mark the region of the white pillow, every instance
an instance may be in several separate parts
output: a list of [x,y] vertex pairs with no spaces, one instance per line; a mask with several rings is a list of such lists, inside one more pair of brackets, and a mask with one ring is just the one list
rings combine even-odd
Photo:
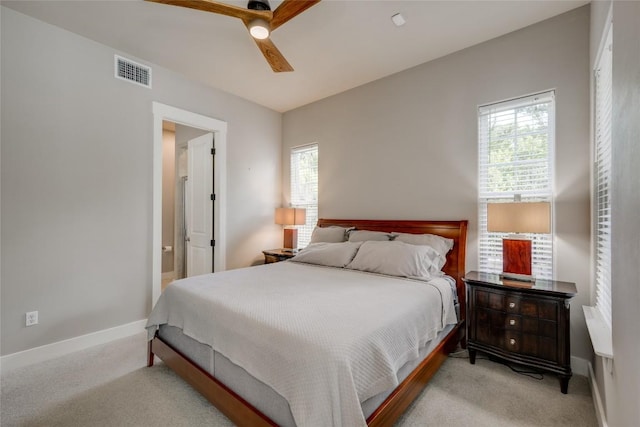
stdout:
[[431,276],[430,271],[434,269],[431,259],[434,257],[434,249],[428,246],[420,245],[412,245],[396,241],[368,241],[363,243],[352,261],[345,268],[394,276],[430,278]]
[[358,242],[354,243],[350,242],[332,243],[312,243],[302,250],[289,261],[306,263],[326,266],[343,268],[352,261],[362,243]]
[[385,232],[365,230],[350,230],[348,233],[348,241],[352,242],[375,241],[389,241],[393,239],[393,234]]
[[318,227],[316,226],[313,231],[311,236],[310,243],[322,243],[320,242],[333,243],[343,242],[347,241],[347,231],[351,229],[337,226],[323,227]]
[[405,243],[416,245],[425,245],[433,247],[446,261],[446,255],[452,248],[454,243],[454,239],[445,238],[441,236],[430,234],[419,234],[399,233],[395,233],[395,241],[401,241]]

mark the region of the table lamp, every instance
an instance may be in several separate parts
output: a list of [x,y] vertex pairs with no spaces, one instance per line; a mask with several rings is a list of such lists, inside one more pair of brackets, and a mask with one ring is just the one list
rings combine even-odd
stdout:
[[302,208],[276,208],[275,217],[275,224],[285,225],[284,232],[283,250],[293,252],[297,251],[297,239],[298,229],[292,226],[299,225],[304,225],[306,222],[306,210]]
[[[487,203],[487,231],[492,232],[523,233],[551,233],[551,206],[550,202],[515,202],[511,203]],[[522,234],[511,234],[503,238],[503,272],[501,276],[508,279],[527,281],[534,281],[532,274],[532,241]]]

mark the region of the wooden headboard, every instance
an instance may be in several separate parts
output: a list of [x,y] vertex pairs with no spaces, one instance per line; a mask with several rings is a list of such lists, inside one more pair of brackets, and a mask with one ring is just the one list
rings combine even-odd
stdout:
[[337,226],[348,227],[354,227],[361,230],[365,230],[419,234],[433,234],[455,240],[452,250],[447,255],[447,260],[443,268],[444,272],[455,279],[460,305],[461,320],[465,319],[466,303],[466,295],[465,286],[462,280],[465,274],[465,259],[467,224],[468,220],[452,221],[425,221],[403,220],[359,220],[337,219],[319,219],[317,225],[321,227]]

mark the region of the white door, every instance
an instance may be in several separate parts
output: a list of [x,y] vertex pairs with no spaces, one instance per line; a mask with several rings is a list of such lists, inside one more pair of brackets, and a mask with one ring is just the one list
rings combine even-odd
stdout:
[[188,141],[188,177],[186,189],[187,264],[187,277],[208,273],[212,273],[213,257],[213,203],[212,199],[213,189],[213,134],[209,133],[192,140]]

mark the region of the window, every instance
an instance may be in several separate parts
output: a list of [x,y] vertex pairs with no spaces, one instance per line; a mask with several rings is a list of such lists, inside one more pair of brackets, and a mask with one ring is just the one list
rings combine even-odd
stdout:
[[[516,196],[520,196],[522,201],[548,201],[553,203],[554,138],[555,110],[554,91],[543,93],[480,107],[478,111],[479,162],[479,267],[482,271],[502,273],[502,239],[507,233],[487,233],[487,203],[513,201]],[[552,234],[530,234],[526,236],[532,240],[532,272],[535,277],[553,279],[553,243]]]
[[310,241],[312,232],[318,220],[318,144],[312,144],[303,146],[292,148],[291,153],[290,179],[291,185],[291,207],[306,208],[306,224],[298,227],[298,246],[302,248],[308,245]]
[[595,163],[594,167],[595,231],[595,255],[596,307],[607,324],[611,329],[611,198],[610,189],[612,173],[611,166],[611,139],[612,103],[612,28],[610,28],[595,71],[595,84],[594,157]]

